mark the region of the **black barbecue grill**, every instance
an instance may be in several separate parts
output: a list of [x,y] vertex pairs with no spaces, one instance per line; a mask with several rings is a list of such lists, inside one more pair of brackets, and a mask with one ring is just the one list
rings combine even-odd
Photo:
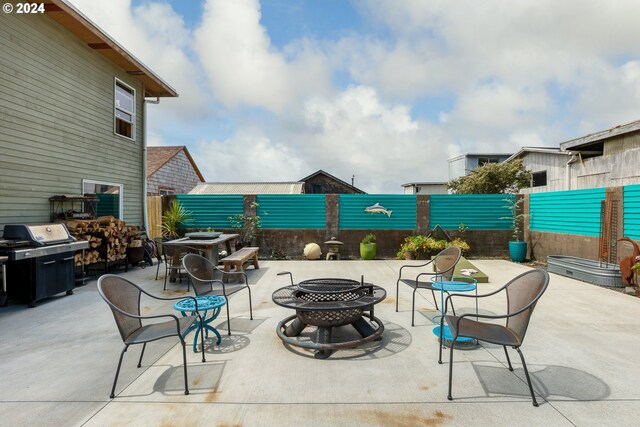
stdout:
[[4,234],[0,241],[0,256],[8,256],[8,262],[6,262],[8,295],[10,299],[27,301],[30,307],[34,307],[36,302],[62,292],[72,294],[75,286],[74,257],[76,251],[88,248],[88,241],[78,241],[70,235],[64,223],[29,225],[21,224],[9,224],[4,226]]

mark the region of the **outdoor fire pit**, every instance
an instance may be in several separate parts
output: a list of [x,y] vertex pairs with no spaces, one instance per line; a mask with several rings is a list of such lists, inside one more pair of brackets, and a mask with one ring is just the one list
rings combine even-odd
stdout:
[[[282,272],[277,275],[290,275],[292,285],[275,290],[272,296],[273,301],[280,306],[296,310],[296,314],[283,319],[276,328],[279,337],[287,344],[317,351],[315,357],[321,359],[329,357],[334,350],[353,348],[380,338],[384,330],[384,325],[374,314],[374,305],[385,299],[386,291],[382,288],[365,282],[363,277],[360,282],[348,279],[332,278],[324,278],[305,280],[295,286],[290,272]],[[349,341],[332,342],[332,328],[351,324],[362,338]],[[317,326],[317,341],[303,341],[297,338],[307,326]],[[371,323],[367,322],[364,317],[368,318]]]

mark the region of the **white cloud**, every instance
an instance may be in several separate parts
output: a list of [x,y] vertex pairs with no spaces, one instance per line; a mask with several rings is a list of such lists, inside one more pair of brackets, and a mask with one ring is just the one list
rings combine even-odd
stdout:
[[460,0],[402,0],[356,1],[364,23],[362,33],[352,31],[337,39],[297,38],[281,49],[275,48],[262,22],[259,0],[207,0],[200,23],[192,30],[166,3],[149,1],[133,9],[130,0],[97,1],[71,0],[90,17],[181,92],[181,98],[163,100],[160,105],[151,107],[149,141],[156,144],[188,143],[190,137],[201,142],[190,149],[209,180],[296,180],[321,168],[348,182],[354,174],[357,186],[367,191],[399,192],[404,181],[447,181],[447,159],[457,154],[474,151],[515,152],[521,145],[552,145],[584,134],[636,119],[640,97],[640,29],[640,2],[633,0],[610,1],[536,0],[515,2]]
[[195,63],[189,58],[188,53],[192,37],[181,16],[177,15],[167,3],[145,3],[138,7],[133,8],[130,0],[110,0],[106,3],[92,0],[71,0],[72,4],[160,77],[179,92],[179,98],[163,100],[159,106],[155,106],[152,120],[156,120],[155,125],[159,126],[170,117],[176,117],[186,119],[205,115],[208,111],[208,95],[202,87],[200,73]]
[[294,118],[297,123],[295,127],[278,129],[268,136],[254,130],[242,131],[225,141],[202,142],[199,146],[199,155],[209,180],[216,181],[241,179],[246,180],[297,180],[317,170],[322,169],[349,183],[351,175],[355,175],[355,185],[368,192],[401,192],[400,184],[414,180],[446,180],[448,157],[451,149],[445,136],[433,125],[413,120],[407,105],[390,105],[382,102],[373,88],[354,86],[337,95],[329,97],[316,97],[307,101],[299,113]]
[[327,91],[330,87],[330,71],[322,54],[310,40],[302,40],[289,48],[290,58],[274,48],[264,27],[260,25],[260,6],[257,0],[208,0],[205,5],[204,15],[195,37],[195,45],[200,60],[205,68],[210,86],[217,99],[230,109],[242,106],[261,107],[273,112],[281,112],[287,108],[295,108],[295,103],[303,99],[310,93]]

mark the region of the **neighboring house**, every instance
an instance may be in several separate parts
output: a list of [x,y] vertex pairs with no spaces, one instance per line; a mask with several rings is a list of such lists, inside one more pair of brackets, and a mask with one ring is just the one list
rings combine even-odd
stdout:
[[467,175],[473,170],[488,163],[500,163],[504,161],[512,155],[510,152],[509,154],[503,153],[467,153],[459,155],[448,160],[449,166],[449,181]]
[[144,162],[146,143],[143,132],[146,97],[175,97],[178,93],[148,68],[69,4],[61,0],[47,0],[44,13],[24,14],[12,13],[0,13],[0,227],[8,223],[42,223],[50,220],[49,196],[63,194],[98,193],[116,205],[115,215],[131,224],[142,225],[144,216],[146,168]]
[[304,189],[304,184],[300,182],[213,182],[209,183],[205,182],[196,185],[188,194],[237,194],[246,195],[269,194],[302,194]]
[[559,148],[543,147],[524,147],[506,161],[522,158],[526,168],[533,172],[532,188],[522,189],[522,193],[569,190],[621,186],[640,183],[640,120],[560,143]]
[[156,146],[147,148],[147,195],[157,195],[188,194],[198,183],[204,183],[205,181],[196,164],[188,150],[185,146]]
[[404,194],[448,194],[448,187],[446,182],[418,182],[416,183],[411,183],[403,184]]
[[570,164],[575,160],[571,152],[565,152],[556,147],[524,147],[506,160],[506,162],[521,158],[523,162],[524,167],[532,172],[532,181],[530,187],[521,190],[522,193],[528,193],[554,191],[560,191],[570,189]]
[[574,160],[570,165],[570,189],[578,189],[621,186],[640,183],[640,120],[632,122],[561,143],[560,149],[567,152],[571,152],[574,156]]
[[300,182],[304,183],[304,192],[308,194],[366,194],[365,192],[359,189],[352,184],[349,184],[330,174],[322,170],[318,170],[318,171],[300,180]]

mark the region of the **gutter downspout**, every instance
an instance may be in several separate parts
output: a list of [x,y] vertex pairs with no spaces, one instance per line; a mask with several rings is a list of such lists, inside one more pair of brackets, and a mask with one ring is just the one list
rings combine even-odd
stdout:
[[565,167],[566,190],[570,190],[571,188],[571,167],[570,165],[575,162],[578,158],[575,153],[570,152],[566,153],[572,157],[566,162]]
[[148,226],[148,218],[147,195],[147,104],[159,104],[161,99],[157,96],[155,100],[143,98],[143,104],[144,108],[143,115],[142,143],[143,153],[142,169],[143,179],[142,197],[143,201],[143,226],[146,231],[148,236],[149,231]]

